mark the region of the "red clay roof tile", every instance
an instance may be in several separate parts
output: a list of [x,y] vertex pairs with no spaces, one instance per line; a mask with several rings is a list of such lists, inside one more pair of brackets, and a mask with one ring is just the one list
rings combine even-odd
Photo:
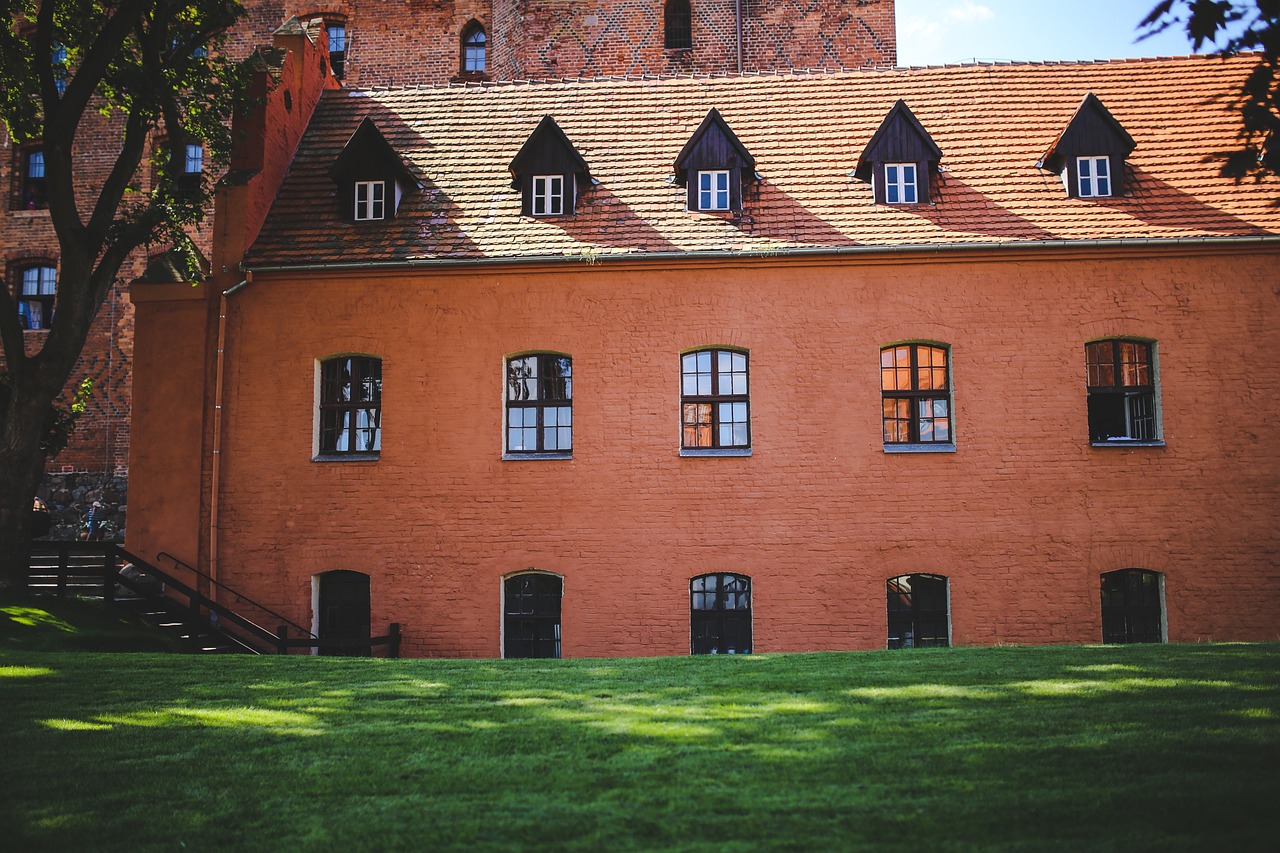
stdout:
[[[1238,184],[1219,176],[1212,154],[1233,147],[1240,118],[1229,105],[1257,58],[1246,55],[1070,64],[981,65],[902,70],[700,78],[600,80],[361,91],[339,90],[324,96],[247,263],[251,267],[440,259],[475,260],[531,257],[721,251],[760,252],[799,248],[1280,235],[1280,181]],[[1068,199],[1058,176],[1035,168],[1037,161],[1070,120],[1087,92],[1096,94],[1135,141],[1124,198]],[[908,207],[874,205],[870,185],[850,177],[858,156],[897,99],[904,99],[943,152],[934,203]],[[390,143],[423,178],[426,187],[406,198],[394,220],[371,223],[342,222],[329,167],[364,116],[371,116]],[[747,191],[741,216],[686,212],[684,189],[672,181],[675,157],[713,106],[756,158],[761,180]],[[544,115],[552,115],[587,163],[598,184],[585,189],[573,217],[539,220],[524,215],[506,167]]]

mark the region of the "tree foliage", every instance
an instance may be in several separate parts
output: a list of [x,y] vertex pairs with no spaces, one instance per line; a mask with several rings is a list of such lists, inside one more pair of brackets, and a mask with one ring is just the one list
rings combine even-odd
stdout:
[[1172,28],[1184,28],[1196,52],[1205,44],[1212,44],[1218,53],[1226,55],[1257,51],[1260,60],[1246,80],[1234,106],[1242,114],[1237,149],[1221,152],[1222,173],[1239,181],[1249,177],[1259,181],[1268,175],[1280,174],[1280,0],[1257,0],[1253,3],[1224,0],[1164,0],[1155,6],[1139,26],[1144,37]]
[[[176,248],[175,257],[197,259],[188,231],[201,220],[214,190],[208,175],[230,159],[232,114],[244,107],[248,72],[223,52],[223,34],[245,13],[237,0],[0,0],[9,24],[0,28],[0,116],[15,144],[39,144],[44,156],[44,178],[49,220],[59,249],[56,306],[46,334],[24,335],[10,288],[0,286],[0,331],[6,392],[0,400],[0,587],[17,584],[26,520],[45,459],[57,444],[48,442],[49,419],[58,420],[56,401],[75,367],[94,317],[116,283],[127,258],[141,247]],[[207,166],[196,184],[180,179],[186,143],[202,144]]]

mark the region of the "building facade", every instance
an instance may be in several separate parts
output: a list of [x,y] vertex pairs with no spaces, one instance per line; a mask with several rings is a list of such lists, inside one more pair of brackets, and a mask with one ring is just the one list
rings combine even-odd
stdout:
[[316,109],[265,123],[302,140],[288,167],[264,168],[257,188],[226,188],[218,211],[245,211],[214,251],[214,277],[199,286],[138,284],[130,549],[147,559],[169,554],[322,635],[402,624],[405,652],[425,656],[599,656],[866,649],[923,645],[1275,639],[1280,597],[1275,524],[1280,453],[1265,436],[1280,378],[1267,356],[1280,342],[1275,286],[1280,233],[1274,183],[1233,185],[1206,159],[1235,136],[1228,100],[1252,66],[1240,57],[497,85],[313,92]]
[[[493,2],[368,2],[296,3],[279,0],[247,0],[247,16],[228,36],[227,50],[240,57],[273,44],[273,35],[285,20],[322,21],[328,42],[328,60],[341,83],[350,86],[395,86],[524,79],[771,70],[891,67],[897,62],[893,0],[839,0],[817,4],[724,2],[645,2],[606,0],[593,4],[507,0]],[[58,536],[74,536],[91,501],[101,499],[110,509],[114,528],[123,528],[127,486],[133,340],[133,310],[125,283],[144,274],[150,260],[142,253],[127,263],[94,325],[72,384],[87,376],[94,381],[94,397],[69,447],[52,462],[41,494],[58,518]],[[28,319],[28,347],[41,346],[56,303],[58,247],[49,219],[27,159],[39,145],[17,146],[4,135],[8,156],[0,159],[0,189],[9,199],[8,211],[0,225],[5,281],[23,302],[48,310]],[[115,123],[90,118],[78,139],[82,178],[88,185],[104,180],[120,130]],[[199,229],[195,238],[207,257],[212,251],[212,229]],[[34,293],[24,293],[24,278],[35,276]],[[150,176],[140,175],[144,189]]]

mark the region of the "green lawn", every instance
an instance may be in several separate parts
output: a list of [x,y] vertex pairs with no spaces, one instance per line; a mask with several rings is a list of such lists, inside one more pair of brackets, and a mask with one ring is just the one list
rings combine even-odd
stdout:
[[691,850],[1276,850],[1280,833],[1280,644],[1011,648],[619,660],[483,661],[217,657],[0,651],[0,736],[5,791],[0,798],[0,850],[373,850],[668,849]]

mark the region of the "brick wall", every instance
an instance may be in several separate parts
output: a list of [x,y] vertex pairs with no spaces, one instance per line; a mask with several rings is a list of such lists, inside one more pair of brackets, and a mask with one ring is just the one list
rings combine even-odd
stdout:
[[[971,254],[953,263],[889,256],[875,261],[759,259],[725,263],[559,265],[453,273],[263,276],[229,301],[217,569],[220,579],[305,625],[311,624],[312,578],[338,568],[371,575],[374,631],[402,622],[407,655],[496,656],[499,652],[501,578],[530,567],[563,575],[565,656],[686,654],[689,647],[688,580],[707,571],[739,572],[752,577],[757,652],[884,647],[886,578],[924,571],[949,577],[953,637],[957,644],[1097,642],[1100,638],[1099,573],[1136,566],[1164,574],[1170,641],[1276,639],[1278,543],[1272,519],[1280,453],[1249,417],[1280,394],[1280,373],[1264,356],[1280,346],[1272,254],[1164,254],[1150,250]],[[1084,341],[1111,334],[1157,340],[1165,447],[1097,448],[1089,444],[1084,385]],[[956,453],[886,454],[882,448],[878,351],[883,344],[917,338],[951,346]],[[679,455],[679,352],[708,344],[741,347],[750,353],[753,453],[746,458],[690,458]],[[527,349],[565,352],[574,358],[574,452],[569,461],[502,461],[504,357]],[[382,455],[373,462],[312,462],[316,358],[347,351],[381,355],[384,379]],[[186,533],[154,530],[131,548],[175,551],[164,537]]]
[[[693,51],[664,51],[662,3],[651,0],[605,0],[592,4],[553,0],[460,0],[419,0],[394,4],[379,0],[336,0],[299,3],[282,0],[248,0],[248,17],[229,35],[228,52],[245,57],[255,48],[272,44],[272,33],[291,15],[343,21],[348,31],[346,86],[435,84],[460,79],[460,34],[472,19],[486,26],[489,35],[490,79],[734,71],[737,63],[734,1],[693,3]],[[893,65],[896,59],[893,0],[744,3],[743,67],[747,71]],[[49,466],[51,472],[91,471],[112,474],[127,471],[128,461],[133,309],[124,286],[146,267],[141,255],[124,266],[121,277],[94,324],[72,382],[92,377],[96,391],[90,409],[67,450]],[[0,223],[0,253],[4,256],[6,282],[12,286],[14,272],[21,263],[38,258],[57,261],[57,246],[46,212],[7,209]],[[92,115],[79,135],[80,179],[88,186],[102,179],[119,128]],[[11,198],[16,162],[13,143],[4,134],[0,166],[0,198]],[[206,257],[212,253],[208,227],[197,236]],[[27,346],[39,347],[45,332],[31,332]]]

